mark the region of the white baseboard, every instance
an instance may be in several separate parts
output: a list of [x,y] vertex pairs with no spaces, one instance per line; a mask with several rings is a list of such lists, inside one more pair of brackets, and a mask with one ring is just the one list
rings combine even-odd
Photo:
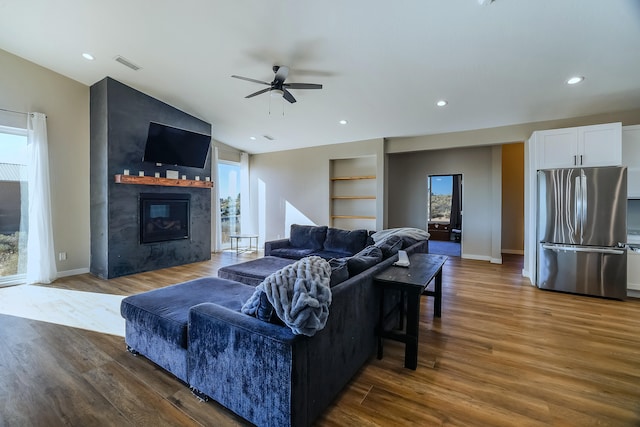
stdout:
[[638,298],[640,298],[640,290],[627,289],[627,297]]
[[524,255],[524,250],[520,249],[502,249],[501,251],[502,253],[520,255]]
[[501,257],[499,258],[491,258],[490,261],[492,264],[502,264],[502,259]]
[[629,283],[628,281],[627,285],[627,289],[630,290],[636,291],[640,291],[640,284],[634,283]]
[[471,254],[467,254],[463,253],[462,255],[461,253],[461,258],[466,259],[476,260],[485,261],[491,261],[492,258],[489,256],[479,255]]
[[62,271],[57,272],[57,278],[59,278],[77,275],[82,274],[89,273],[89,269],[87,268],[80,268],[82,269],[78,269]]

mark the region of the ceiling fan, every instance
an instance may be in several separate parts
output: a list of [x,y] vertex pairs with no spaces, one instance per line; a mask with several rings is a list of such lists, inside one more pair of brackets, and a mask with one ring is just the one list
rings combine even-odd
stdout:
[[230,77],[266,85],[270,87],[258,91],[246,96],[245,98],[250,98],[270,91],[272,96],[277,95],[281,96],[290,103],[295,103],[296,100],[288,89],[322,89],[322,84],[304,83],[284,83],[289,73],[289,67],[283,66],[273,65],[273,71],[275,74],[274,80],[270,83],[254,79],[236,75]]

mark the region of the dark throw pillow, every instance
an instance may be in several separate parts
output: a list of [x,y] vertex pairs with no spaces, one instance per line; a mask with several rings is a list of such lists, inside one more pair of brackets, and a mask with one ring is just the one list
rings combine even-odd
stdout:
[[352,277],[364,271],[383,260],[383,255],[381,249],[372,245],[364,248],[364,249],[348,259],[347,264],[349,272],[349,276]]
[[392,235],[375,245],[380,248],[382,252],[384,260],[396,254],[403,246],[403,240],[400,236],[396,235]]
[[378,257],[380,262],[382,259],[383,255],[381,249],[374,245],[371,245],[366,247],[359,252],[354,255],[355,256],[365,256]]
[[364,248],[367,240],[367,231],[363,229],[353,230],[345,230],[334,228],[328,228],[325,241],[324,242],[323,247],[325,251],[342,252],[352,255],[356,253]]
[[257,309],[256,313],[256,317],[261,320],[266,322],[270,322],[275,315],[274,309],[272,305],[269,301],[265,292],[261,292]]
[[337,259],[335,258],[328,261],[331,267],[330,286],[331,287],[343,282],[349,278],[349,273],[347,259],[345,258],[341,258]]
[[328,226],[316,226],[292,224],[290,231],[290,243],[292,247],[301,248],[305,248],[317,250],[322,249],[325,239]]

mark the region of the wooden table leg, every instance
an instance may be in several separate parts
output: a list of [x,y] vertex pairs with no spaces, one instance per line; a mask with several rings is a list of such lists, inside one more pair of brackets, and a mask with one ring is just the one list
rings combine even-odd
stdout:
[[434,317],[441,318],[442,289],[442,269],[440,269],[435,277],[435,284],[434,307]]
[[417,366],[418,339],[419,325],[420,300],[421,292],[407,291],[406,331],[405,358],[405,367],[411,369],[416,370]]
[[382,287],[380,290],[379,318],[378,321],[377,333],[378,339],[377,358],[382,360],[383,356],[383,351],[382,334],[384,326],[384,290]]

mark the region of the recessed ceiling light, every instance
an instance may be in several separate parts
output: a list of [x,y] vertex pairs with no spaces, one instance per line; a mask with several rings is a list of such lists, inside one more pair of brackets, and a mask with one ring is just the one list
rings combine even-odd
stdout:
[[251,140],[254,141],[256,140],[256,137],[254,136],[252,136],[248,138]]
[[342,119],[342,120],[339,121],[339,124],[344,125],[346,125],[348,123],[347,120]]
[[86,60],[93,61],[95,58],[92,54],[88,53],[83,53],[82,55]]
[[443,107],[447,105],[449,103],[445,100],[441,100],[437,101],[436,105],[440,107]]
[[581,76],[575,76],[570,78],[569,78],[566,83],[570,85],[574,85],[579,83],[583,81],[585,77]]

